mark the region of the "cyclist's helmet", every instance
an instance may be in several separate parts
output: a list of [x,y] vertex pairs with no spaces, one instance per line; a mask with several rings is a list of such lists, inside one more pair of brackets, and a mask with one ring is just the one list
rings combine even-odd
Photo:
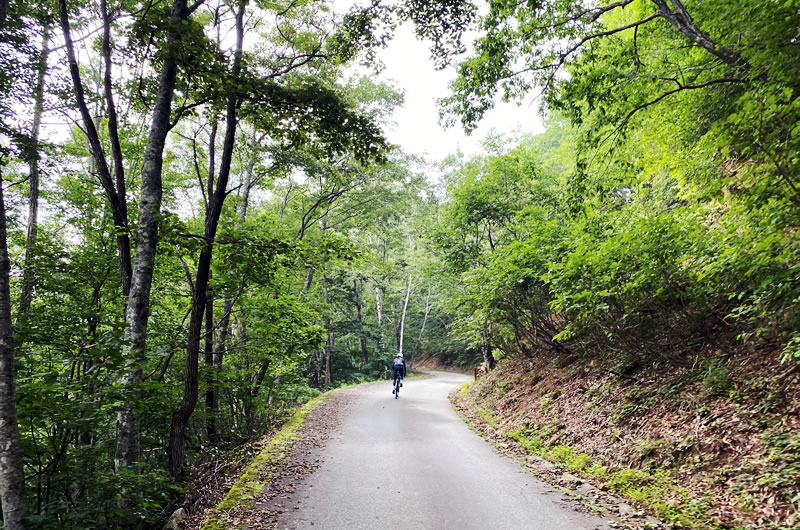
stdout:
[[396,357],[401,358],[403,358],[403,354],[402,353],[398,353],[396,356]]

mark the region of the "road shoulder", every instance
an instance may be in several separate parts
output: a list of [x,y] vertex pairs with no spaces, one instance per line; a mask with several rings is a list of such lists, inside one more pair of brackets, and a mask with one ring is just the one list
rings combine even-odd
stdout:
[[271,465],[272,469],[268,470],[269,480],[262,484],[259,492],[254,495],[251,502],[243,509],[235,510],[224,514],[224,528],[240,528],[263,529],[276,528],[278,518],[287,511],[299,509],[299,501],[294,494],[303,481],[318,469],[324,458],[323,450],[330,439],[336,437],[352,403],[356,400],[363,386],[347,387],[330,393],[322,403],[311,410],[300,428],[295,431],[295,439],[284,447],[282,458]]

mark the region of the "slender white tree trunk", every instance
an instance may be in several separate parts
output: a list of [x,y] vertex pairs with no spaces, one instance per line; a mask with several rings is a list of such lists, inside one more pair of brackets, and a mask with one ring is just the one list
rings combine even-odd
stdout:
[[375,289],[376,295],[377,317],[377,324],[379,333],[377,346],[378,352],[383,352],[385,348],[385,343],[383,327],[384,312],[383,314],[384,306],[384,293],[382,288],[376,284]]
[[359,338],[362,357],[362,361],[365,366],[369,363],[369,358],[367,348],[367,341],[364,333],[364,329],[362,311],[362,307],[359,292],[358,283],[357,279],[353,279],[353,285],[354,301],[356,306],[357,314],[357,321],[359,328]]
[[403,352],[404,325],[407,309],[411,291],[412,283],[412,277],[410,274],[408,281],[407,290],[405,299],[401,315],[400,329],[399,340],[399,353],[402,354]]

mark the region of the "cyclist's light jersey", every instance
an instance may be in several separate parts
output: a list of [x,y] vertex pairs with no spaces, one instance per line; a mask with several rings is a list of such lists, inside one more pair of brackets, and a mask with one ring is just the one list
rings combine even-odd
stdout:
[[400,372],[401,377],[405,377],[406,373],[406,369],[404,359],[400,358],[395,358],[393,362],[393,370],[395,373]]

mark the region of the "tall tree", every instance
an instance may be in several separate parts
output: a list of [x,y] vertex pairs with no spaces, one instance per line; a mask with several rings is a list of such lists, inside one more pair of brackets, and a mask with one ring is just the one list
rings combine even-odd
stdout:
[[[12,530],[21,530],[26,528],[26,520],[28,513],[25,482],[23,471],[23,458],[20,443],[20,436],[17,419],[17,405],[15,383],[15,351],[11,307],[10,284],[10,261],[8,252],[6,212],[2,186],[2,178],[0,174],[0,501],[5,528]],[[3,162],[0,158],[0,169]]]
[[[191,15],[186,0],[174,0],[170,14],[170,30],[166,37],[164,58],[158,80],[151,118],[148,139],[143,159],[141,175],[142,179],[135,252],[126,316],[127,327],[125,333],[127,343],[123,350],[123,357],[131,361],[132,368],[123,376],[121,382],[135,397],[137,385],[142,381],[141,361],[145,359],[147,338],[147,328],[150,311],[150,298],[154,269],[158,227],[163,192],[162,179],[163,153],[167,136],[172,126],[170,118],[177,76],[182,23]],[[134,399],[122,403],[117,416],[115,463],[118,469],[132,469],[140,457],[140,418]],[[135,497],[123,494],[122,509],[129,509]],[[191,7],[195,9],[201,4],[197,3]]]
[[98,130],[86,100],[85,91],[74,46],[68,8],[66,0],[59,0],[59,11],[61,28],[63,33],[74,94],[98,177],[110,204],[116,232],[123,296],[126,300],[129,294],[132,274],[130,240],[128,228],[127,202],[123,162],[118,129],[118,122],[112,88],[112,62],[110,41],[111,37],[111,22],[105,0],[101,2],[101,10],[103,21],[103,42],[102,47],[104,63],[103,84],[105,103],[108,110],[108,133],[112,145],[113,163],[112,168],[109,167]]
[[[205,244],[199,256],[193,294],[186,353],[186,366],[184,376],[184,393],[182,401],[172,414],[168,455],[170,475],[177,477],[183,472],[185,454],[184,437],[185,431],[198,399],[198,360],[204,311],[206,307],[213,249],[223,205],[228,193],[227,187],[233,160],[234,145],[238,121],[237,112],[240,102],[239,94],[231,88],[226,104],[225,134],[219,172],[216,183],[213,182],[214,174],[210,172],[208,184],[208,207],[206,211],[203,240]],[[247,0],[238,0],[234,13],[236,40],[230,81],[234,86],[239,83],[242,68],[244,37],[244,17]]]
[[44,26],[42,30],[41,48],[37,76],[37,81],[34,93],[34,110],[31,128],[31,135],[32,151],[29,163],[29,198],[28,223],[23,270],[22,287],[19,309],[20,316],[26,314],[31,304],[33,295],[34,277],[33,261],[37,241],[39,217],[38,213],[39,207],[40,151],[38,147],[41,125],[49,52],[50,26]]
[[405,322],[408,306],[410,296],[412,288],[412,277],[413,276],[409,275],[407,285],[406,292],[401,314],[399,332],[399,338],[398,353],[403,355],[404,330],[405,326]]
[[367,346],[367,340],[365,333],[362,312],[362,306],[359,293],[358,278],[353,278],[353,290],[354,302],[356,306],[357,316],[357,320],[359,335],[359,339],[363,364],[366,366],[369,362],[369,356]]
[[[148,139],[143,158],[141,193],[135,259],[131,265],[131,249],[128,231],[127,199],[122,152],[115,103],[112,89],[111,20],[106,2],[102,0],[100,6],[103,28],[102,48],[103,62],[103,93],[108,114],[108,131],[112,149],[112,168],[108,164],[97,128],[87,105],[84,88],[71,34],[67,0],[59,0],[60,27],[64,36],[76,104],[80,113],[98,177],[110,203],[115,227],[123,293],[126,300],[126,345],[123,349],[123,356],[130,361],[130,369],[120,380],[129,398],[124,400],[117,415],[115,465],[118,470],[132,469],[139,458],[139,440],[140,422],[136,404],[137,386],[142,380],[142,362],[145,358],[150,296],[157,239],[157,227],[161,206],[163,153],[167,135],[172,126],[171,119],[172,100],[176,84],[182,21],[188,18],[190,11],[185,0],[174,0],[170,15],[171,29],[166,36],[165,51],[153,104]],[[121,506],[128,514],[137,497],[132,492],[124,491],[121,497]],[[133,519],[126,519],[119,523],[128,527],[136,523]]]

